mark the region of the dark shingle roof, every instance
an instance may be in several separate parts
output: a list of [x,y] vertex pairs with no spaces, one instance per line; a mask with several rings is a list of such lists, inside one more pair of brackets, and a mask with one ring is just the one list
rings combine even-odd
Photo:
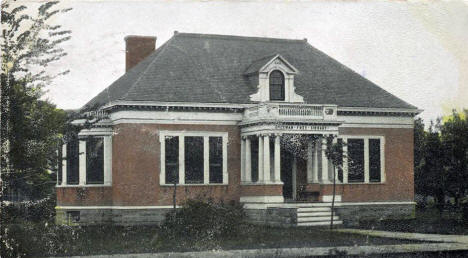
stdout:
[[405,108],[414,109],[416,108],[384,90],[310,45],[305,40],[295,40],[183,33],[178,33],[148,57],[126,73],[85,105],[84,109],[95,108],[116,100],[137,101],[216,103],[251,103],[249,96],[257,91],[256,84],[252,85],[244,72],[251,70],[254,65],[266,62],[268,58],[279,54],[300,71],[295,76],[296,93],[304,97],[305,103],[320,104],[335,104],[344,107]]

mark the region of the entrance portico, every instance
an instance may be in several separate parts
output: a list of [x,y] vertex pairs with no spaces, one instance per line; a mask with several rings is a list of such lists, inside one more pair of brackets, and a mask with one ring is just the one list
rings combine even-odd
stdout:
[[[297,179],[299,175],[307,179],[301,184],[328,184],[332,182],[334,170],[326,155],[327,136],[337,135],[340,122],[336,120],[336,106],[326,106],[294,104],[261,103],[245,111],[241,127],[241,182],[243,189],[241,196],[241,202],[256,202],[260,203],[277,202],[284,202],[286,198],[290,200],[297,200],[298,184]],[[286,184],[283,188],[284,183],[291,184],[292,190],[291,196],[284,191]],[[298,160],[306,160],[306,166],[298,167]],[[288,177],[292,180],[284,182],[280,179]]]

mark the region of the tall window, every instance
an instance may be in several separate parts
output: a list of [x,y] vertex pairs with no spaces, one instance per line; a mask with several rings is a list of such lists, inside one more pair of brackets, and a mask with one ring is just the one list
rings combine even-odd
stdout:
[[285,99],[285,82],[283,73],[277,70],[270,72],[269,82],[270,96],[270,100],[275,100],[284,101]]
[[380,143],[380,139],[369,139],[369,178],[370,182],[380,182],[381,180],[381,162]]
[[104,184],[104,141],[102,137],[91,137],[86,140],[86,184]]
[[223,169],[223,158],[222,141],[222,137],[209,137],[209,182],[212,183],[222,183]]
[[348,170],[349,168],[348,177],[348,182],[364,182],[364,139],[348,139]]
[[203,183],[204,179],[204,160],[203,156],[204,152],[203,141],[203,137],[186,136],[185,139],[185,182],[189,184],[199,184]]
[[179,167],[178,163],[179,159],[179,154],[178,150],[179,144],[179,137],[175,136],[166,136],[165,139],[165,164],[166,168],[165,173],[166,183],[171,184],[178,182],[179,178],[178,171],[179,171]]
[[66,183],[70,185],[74,185],[79,183],[79,142],[77,138],[75,138],[67,142],[66,149],[66,172],[67,170],[66,177]]

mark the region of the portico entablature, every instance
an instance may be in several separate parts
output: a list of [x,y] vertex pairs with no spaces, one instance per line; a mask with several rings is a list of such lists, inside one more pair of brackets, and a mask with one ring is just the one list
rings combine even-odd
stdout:
[[338,130],[339,122],[330,122],[294,123],[286,122],[272,121],[266,122],[259,122],[251,124],[241,124],[241,135],[243,136],[263,134],[309,134],[332,135],[338,135]]

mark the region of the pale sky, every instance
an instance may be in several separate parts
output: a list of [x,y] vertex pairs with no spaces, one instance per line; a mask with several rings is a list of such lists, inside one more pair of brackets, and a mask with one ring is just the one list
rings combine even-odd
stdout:
[[73,7],[72,11],[58,17],[53,21],[72,31],[72,39],[64,45],[68,55],[55,65],[51,66],[52,70],[70,69],[70,73],[56,80],[47,89],[47,97],[61,108],[68,109],[79,108],[124,73],[125,61],[124,36],[129,35],[146,35],[157,36],[157,47],[161,45],[171,37],[175,31],[184,32],[301,39],[307,38],[309,43],[395,95],[423,110],[421,117],[427,121],[448,112],[455,107],[468,107],[468,2],[376,1],[312,1],[244,1],[240,2],[228,1],[68,1],[62,6]]

